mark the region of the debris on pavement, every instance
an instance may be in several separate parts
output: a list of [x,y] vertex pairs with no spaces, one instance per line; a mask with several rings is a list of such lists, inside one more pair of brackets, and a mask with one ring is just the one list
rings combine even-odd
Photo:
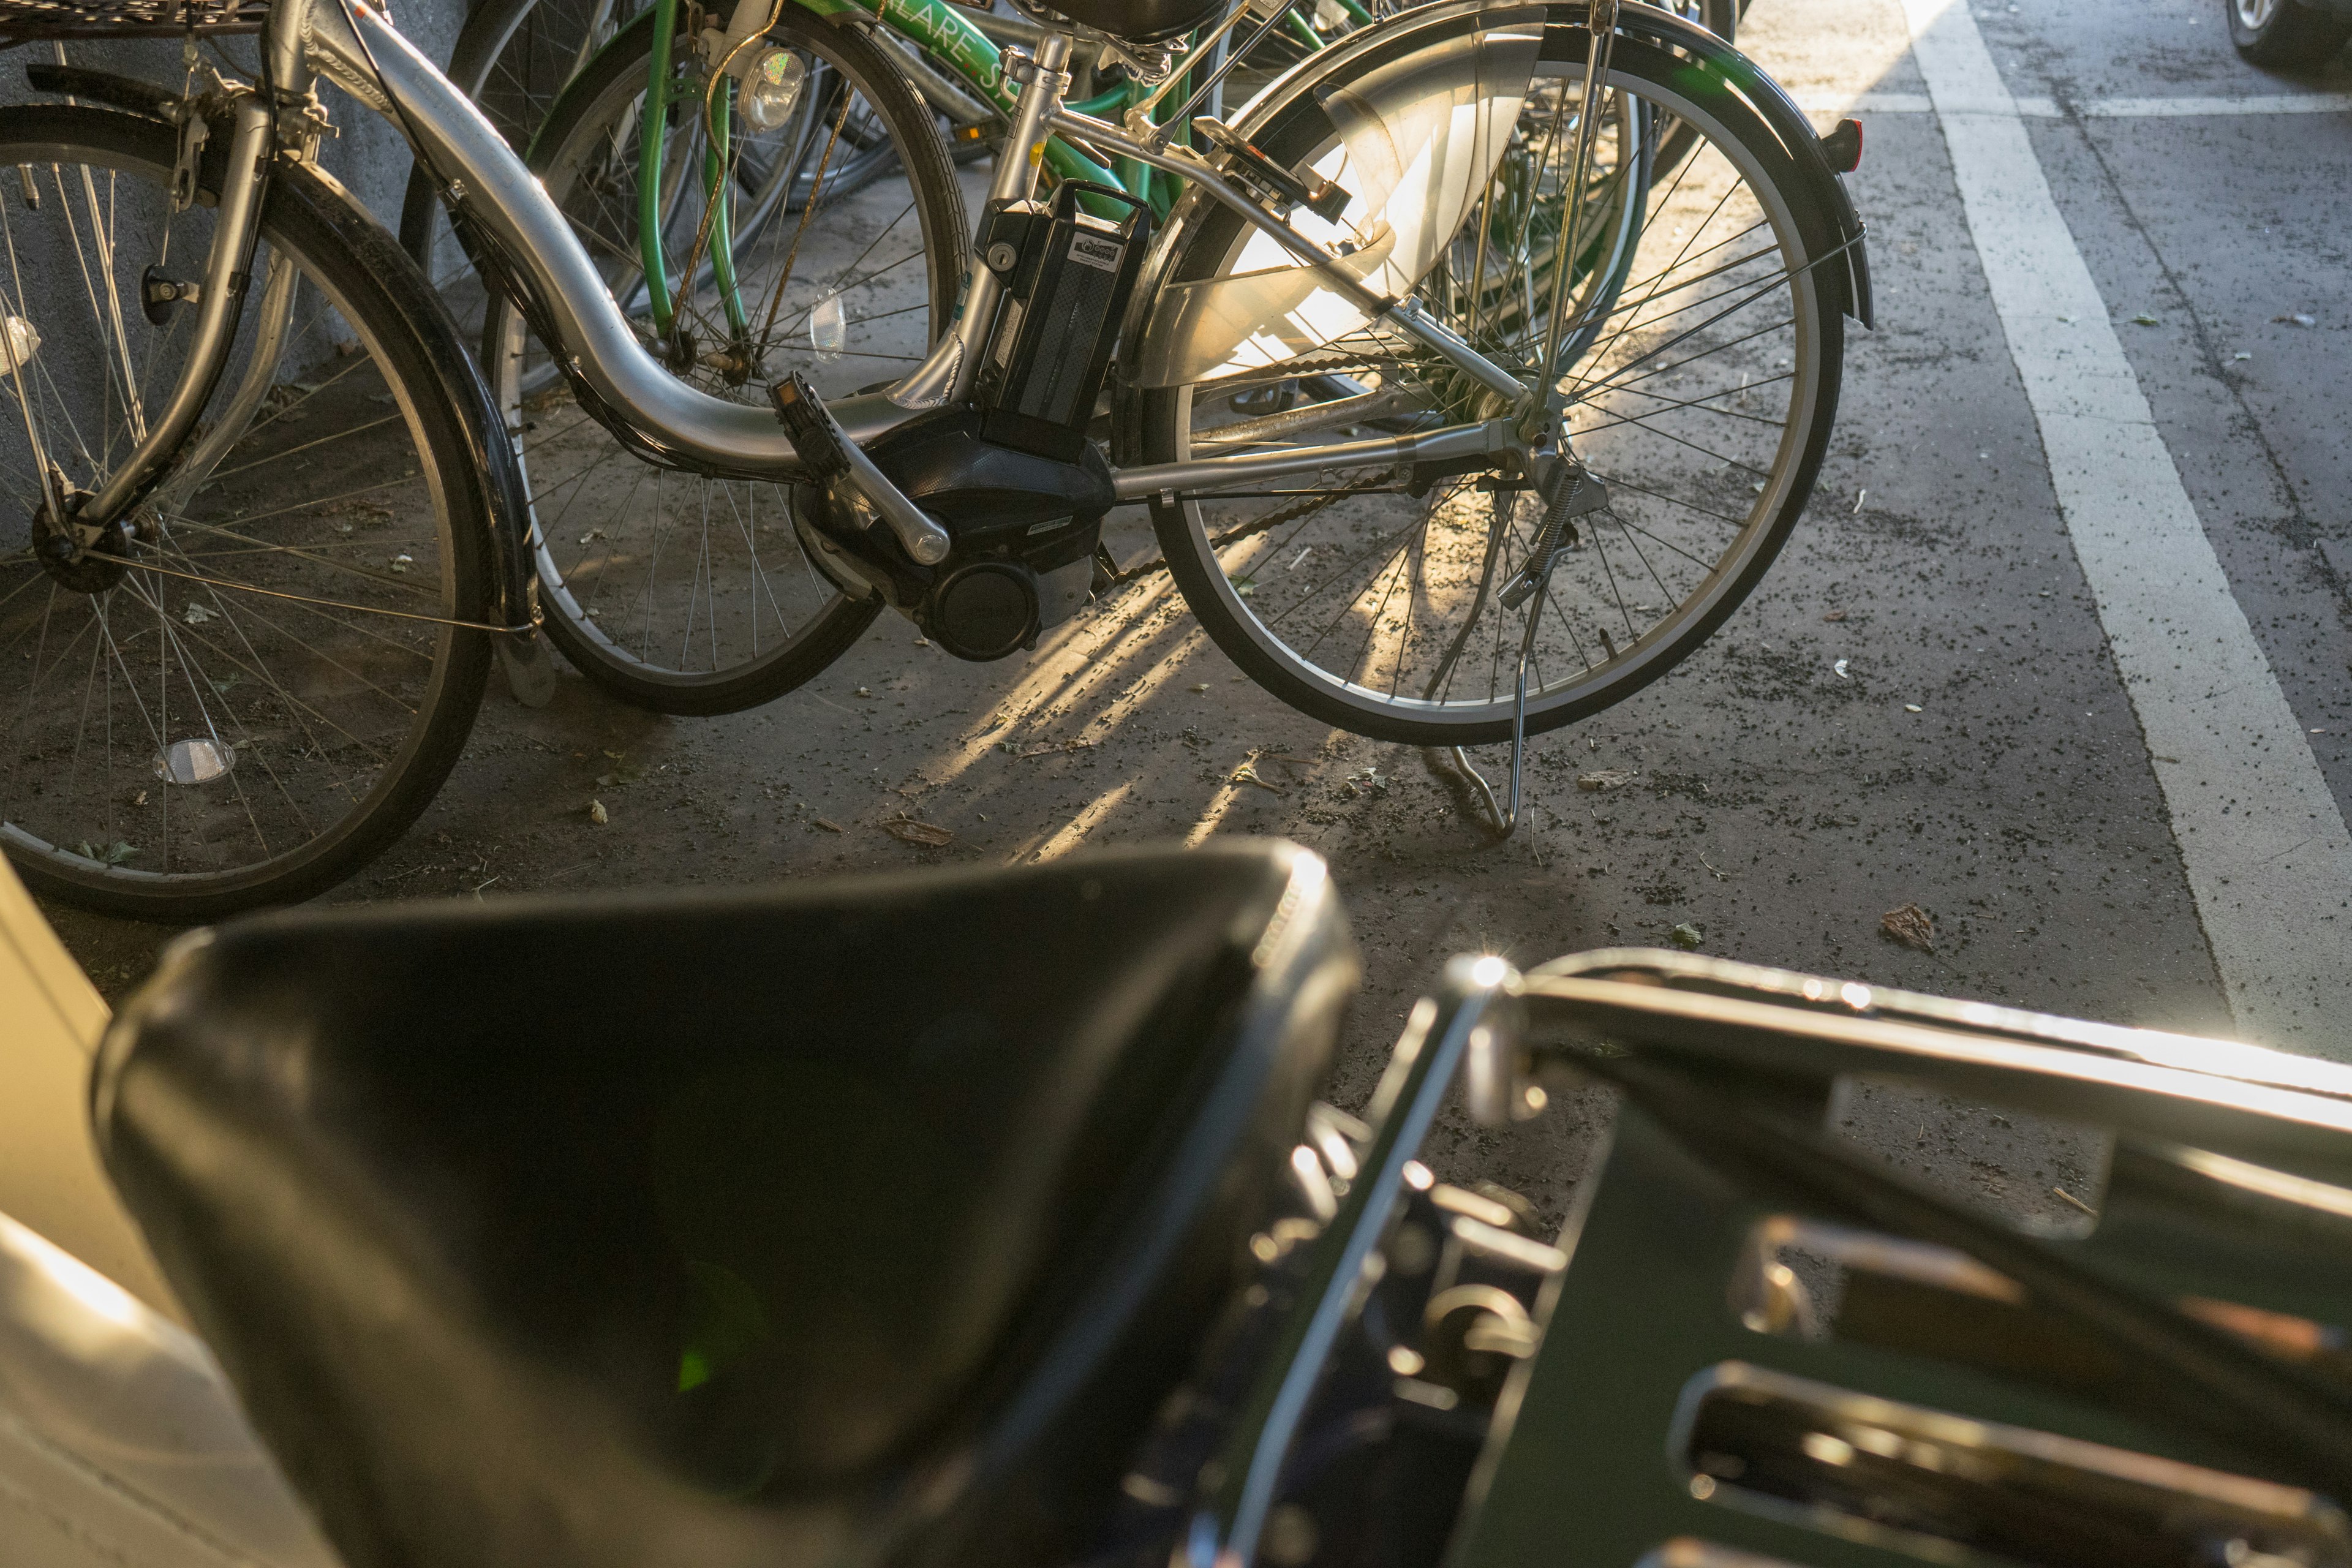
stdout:
[[1903,706],[1906,713],[1920,713],[1925,710],[1920,704],[1907,703]]
[[1848,658],[1842,658],[1834,661],[1832,668],[1833,672],[1840,679],[1850,679]]
[[2315,316],[2305,312],[2293,312],[2277,316],[2272,319],[2274,323],[2285,323],[2305,328],[2315,327],[2316,324]]
[[587,814],[591,822],[597,826],[606,826],[609,822],[609,814],[602,800],[592,799],[587,807]]
[[1577,788],[1583,791],[1598,793],[1622,788],[1633,782],[1636,774],[1630,771],[1612,769],[1602,769],[1578,774],[1576,781]]
[[1844,621],[1847,617],[1848,612],[1843,609],[1825,613],[1822,618],[1826,623],[1837,623]]
[[1932,915],[1915,902],[1886,912],[1881,918],[1881,931],[1885,936],[1901,944],[1923,952],[1934,952],[1935,931]]
[[824,816],[816,816],[812,819],[814,826],[824,830],[838,834],[846,834],[846,828]]
[[2063,1187],[2054,1186],[2050,1189],[2052,1194],[2086,1215],[2095,1218],[2098,1211],[2085,1202],[2068,1192]]
[[1669,932],[1669,939],[1675,947],[1689,951],[1696,951],[1702,946],[1705,939],[1703,930],[1695,923],[1682,922],[1674,926]]
[[903,816],[884,820],[880,825],[884,830],[901,842],[925,847],[939,847],[950,843],[954,837],[952,830],[908,816]]
[[1278,795],[1286,794],[1286,788],[1265,778],[1257,773],[1255,758],[1238,766],[1230,775],[1229,782],[1239,784],[1249,784]]
[[2158,316],[2142,311],[2134,315],[2129,319],[2133,324],[2150,326],[2160,324]]

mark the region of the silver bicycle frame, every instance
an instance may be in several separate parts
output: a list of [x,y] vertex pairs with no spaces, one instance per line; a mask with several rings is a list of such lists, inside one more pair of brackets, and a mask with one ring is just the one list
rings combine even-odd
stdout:
[[[680,465],[742,478],[796,479],[803,470],[791,440],[772,411],[705,395],[677,377],[642,344],[552,199],[478,109],[367,0],[283,0],[272,9],[263,43],[280,92],[304,90],[315,71],[401,130],[533,297],[565,368],[604,408]],[[1062,109],[1072,35],[1054,32],[1040,39],[991,195],[1019,200],[1034,193],[1037,168],[1029,154],[1055,131],[1180,175],[1281,242],[1365,314],[1423,343],[1524,411],[1537,390],[1516,372],[1494,363],[1412,305],[1379,294],[1185,147],[1152,148],[1108,123]],[[135,502],[174,458],[226,365],[237,321],[271,147],[272,109],[258,92],[241,98],[194,343],[180,386],[145,439],[80,514],[85,522],[104,522]],[[1123,501],[1213,485],[1309,474],[1336,463],[1431,461],[1509,450],[1515,440],[1510,420],[1493,420],[1407,437],[1265,453],[1242,452],[1118,470],[1116,489]],[[921,366],[888,391],[846,399],[830,410],[850,438],[865,443],[919,413],[967,395],[992,328],[1001,283],[988,268],[974,264],[960,318]]]
[[[611,411],[680,461],[722,472],[772,479],[799,471],[792,442],[770,411],[707,395],[681,382],[642,346],[557,207],[482,115],[378,12],[358,0],[285,0],[272,12],[272,32],[298,26],[303,50],[320,70],[407,132],[538,299],[569,367]],[[1040,40],[991,194],[1017,200],[1034,192],[1035,164],[1026,154],[1055,129],[1200,183],[1216,199],[1278,238],[1368,313],[1414,338],[1517,404],[1531,395],[1529,384],[1409,307],[1373,294],[1322,251],[1184,149],[1148,150],[1112,125],[1060,109],[1072,37],[1056,32]],[[924,363],[887,393],[845,400],[832,410],[851,437],[866,441],[918,413],[967,395],[992,322],[1000,285],[993,273],[976,264],[958,322]],[[1121,498],[1134,499],[1223,478],[1257,479],[1314,471],[1331,461],[1337,448],[1271,455],[1242,455],[1126,469],[1117,476]],[[1406,462],[1490,450],[1496,433],[1478,424],[1375,445]]]

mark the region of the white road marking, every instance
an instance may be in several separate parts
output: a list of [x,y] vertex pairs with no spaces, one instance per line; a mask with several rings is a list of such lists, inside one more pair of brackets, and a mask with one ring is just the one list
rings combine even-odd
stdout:
[[1799,101],[1809,112],[1927,114],[1937,110],[1939,101],[1951,112],[2012,114],[2031,119],[2100,118],[2126,119],[2221,117],[2352,112],[2352,94],[2267,95],[2250,97],[2110,98],[2063,103],[2049,97],[2021,96],[1980,100],[1960,91],[1939,100],[1927,93],[1865,92],[1856,95],[1803,95]]
[[2111,324],[2109,312],[2055,203],[2025,129],[1966,5],[1948,0],[1903,0],[1917,61],[1938,114],[1969,225],[2017,370],[2036,416],[2058,501],[2151,755],[2202,924],[2241,1033],[2251,1041],[2352,1060],[2352,836],[2219,563]]
[[2248,97],[2121,98],[2090,100],[2074,107],[2074,113],[2084,117],[2132,118],[2207,117],[2311,113],[2336,113],[2352,111],[2352,94],[2309,94]]

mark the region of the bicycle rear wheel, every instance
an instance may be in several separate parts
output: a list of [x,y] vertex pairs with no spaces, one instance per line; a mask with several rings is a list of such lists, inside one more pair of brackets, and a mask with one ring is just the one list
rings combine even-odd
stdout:
[[[491,614],[488,505],[473,479],[472,443],[442,372],[463,362],[443,318],[393,240],[335,186],[299,167],[279,166],[264,203],[248,330],[177,467],[131,516],[129,535],[59,562],[53,510],[93,491],[176,384],[195,312],[166,304],[152,321],[142,308],[142,272],[152,265],[178,279],[200,271],[211,237],[211,198],[175,214],[169,200],[176,133],[157,121],[46,104],[0,110],[0,165],[19,171],[0,188],[0,325],[22,363],[0,381],[0,482],[10,509],[0,531],[0,841],[34,890],[109,913],[183,922],[314,894],[350,873],[413,822],[450,771],[472,725],[489,662],[488,634],[450,623],[485,623]],[[229,139],[215,134],[201,176],[216,192]],[[273,302],[291,299],[281,337],[268,343]]]
[[[801,369],[830,397],[896,377],[919,363],[951,311],[968,235],[965,208],[934,117],[867,38],[791,5],[767,40],[801,60],[803,86],[794,114],[768,132],[730,122],[730,177],[776,195],[777,216],[733,251],[740,285],[740,321],[707,266],[674,287],[682,334],[658,340],[638,241],[639,119],[644,110],[652,28],[633,22],[567,92],[541,137],[534,166],[628,315],[700,390],[758,404],[771,383]],[[785,487],[664,470],[635,460],[576,399],[509,303],[494,308],[483,357],[526,463],[539,538],[538,562],[551,637],[590,679],[635,704],[674,713],[726,713],[772,700],[826,667],[871,623],[879,601],[846,597],[803,555]],[[669,105],[659,202],[667,266],[681,271],[702,227],[703,96],[680,49],[677,98]]]
[[[1480,495],[1461,474],[1418,496],[1391,464],[1334,467],[1308,478],[1155,500],[1154,524],[1177,584],[1219,646],[1267,689],[1325,721],[1381,739],[1437,746],[1507,740],[1526,616],[1541,604],[1527,703],[1529,731],[1548,730],[1620,701],[1687,657],[1733,611],[1768,568],[1809,498],[1834,417],[1843,356],[1842,295],[1823,269],[1825,233],[1785,150],[1725,77],[1664,47],[1618,37],[1604,100],[1619,130],[1604,138],[1587,210],[1633,214],[1625,250],[1603,260],[1596,233],[1577,241],[1579,332],[1553,373],[1568,398],[1574,453],[1607,488],[1608,507],[1580,520],[1543,596],[1507,609],[1500,591],[1528,558],[1543,503],[1509,490]],[[1565,163],[1590,41],[1580,10],[1446,5],[1405,13],[1297,74],[1243,131],[1286,166],[1312,165],[1350,189],[1378,179],[1360,149],[1376,140],[1399,166],[1444,166],[1428,126],[1465,123],[1463,89],[1483,93],[1510,133],[1485,189],[1454,194],[1463,223],[1412,288],[1424,307],[1505,361],[1532,366],[1549,283],[1539,236],[1561,226]],[[1488,416],[1493,409],[1444,363],[1304,288],[1286,289],[1280,257],[1227,212],[1196,206],[1181,220],[1139,363],[1162,372],[1140,401],[1142,461],[1328,444],[1374,416],[1398,429],[1399,408],[1340,401],[1380,392],[1424,425]],[[1346,139],[1328,105],[1378,100],[1384,73],[1432,69],[1431,105],[1393,105],[1382,134]],[[1682,164],[1654,186],[1623,127],[1651,137],[1669,116],[1695,138]],[[1401,215],[1351,210],[1344,220],[1368,251]],[[1251,399],[1279,382],[1301,395],[1272,426]],[[1221,316],[1251,337],[1193,340]],[[1328,428],[1308,432],[1317,403],[1334,405]]]

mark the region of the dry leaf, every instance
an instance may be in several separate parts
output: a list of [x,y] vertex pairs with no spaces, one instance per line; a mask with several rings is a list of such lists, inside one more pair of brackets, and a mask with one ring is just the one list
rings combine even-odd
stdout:
[[592,799],[586,811],[592,823],[598,826],[606,826],[610,820],[607,809],[601,801]]
[[902,816],[887,820],[881,824],[885,831],[902,842],[927,847],[942,847],[952,841],[953,834],[950,829],[908,817]]
[[1579,790],[1589,792],[1601,792],[1621,788],[1632,783],[1635,775],[1632,772],[1623,770],[1603,769],[1580,774],[1575,781]]
[[1249,784],[1279,795],[1286,794],[1285,787],[1271,782],[1256,773],[1254,763],[1245,763],[1233,772],[1229,782],[1239,784]]
[[1847,617],[1848,612],[1842,609],[1827,613],[1822,617],[1824,622],[1836,623],[1844,621]]
[[1933,952],[1935,934],[1932,915],[1915,902],[1891,910],[1882,916],[1881,927],[1884,936],[1922,952]]
[[845,833],[845,828],[825,817],[819,816],[813,819],[815,826],[825,830],[838,834]]

